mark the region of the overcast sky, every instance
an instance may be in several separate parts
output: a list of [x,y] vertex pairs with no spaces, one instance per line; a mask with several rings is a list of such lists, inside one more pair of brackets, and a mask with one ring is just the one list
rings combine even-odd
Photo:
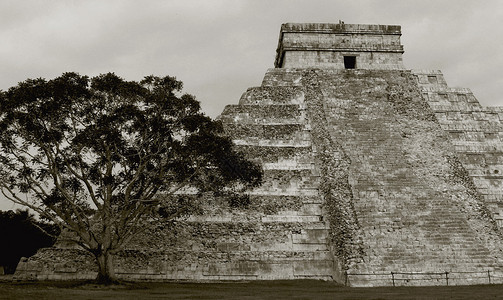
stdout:
[[[41,77],[51,79],[68,70],[91,76],[111,71],[128,80],[140,80],[146,75],[171,75],[184,82],[184,92],[195,95],[208,115],[216,118],[226,104],[236,104],[242,94],[248,87],[259,86],[266,71],[273,66],[281,23],[294,22],[337,23],[340,19],[347,23],[401,25],[404,50],[404,63],[407,69],[440,69],[451,87],[469,87],[483,105],[503,105],[501,94],[503,82],[503,0],[346,0],[214,0],[116,1],[108,0],[50,1],[0,0],[0,89],[5,90],[25,79]],[[10,209],[11,205],[0,199],[0,209]]]

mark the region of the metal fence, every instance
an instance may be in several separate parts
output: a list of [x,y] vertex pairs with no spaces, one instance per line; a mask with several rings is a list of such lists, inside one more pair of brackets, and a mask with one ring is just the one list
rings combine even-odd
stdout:
[[490,270],[482,270],[480,271],[452,272],[445,271],[443,272],[400,272],[378,273],[345,273],[345,285],[349,286],[352,280],[363,282],[378,282],[378,285],[390,285],[394,286],[411,285],[424,285],[420,282],[424,282],[426,286],[426,280],[440,285],[444,285],[449,286],[450,283],[455,285],[464,284],[490,284],[503,283],[503,273]]

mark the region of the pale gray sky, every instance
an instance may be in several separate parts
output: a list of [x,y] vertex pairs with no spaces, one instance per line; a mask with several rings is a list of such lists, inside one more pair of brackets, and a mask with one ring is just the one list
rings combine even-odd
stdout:
[[[382,24],[402,25],[402,43],[405,49],[404,64],[409,69],[441,69],[450,86],[470,88],[483,105],[503,105],[501,94],[503,82],[503,1],[497,0],[264,0],[183,0],[151,1],[119,0],[54,1],[0,0],[0,89],[5,90],[27,78],[41,77],[51,79],[69,70],[92,76],[111,71],[129,80],[138,80],[149,74],[175,76],[184,82],[184,91],[195,95],[208,115],[216,117],[226,104],[236,104],[240,96],[248,87],[259,86],[267,69],[272,68],[281,23],[289,22],[307,22],[336,23],[342,19],[345,23]],[[0,198],[0,209],[8,209],[13,206]]]

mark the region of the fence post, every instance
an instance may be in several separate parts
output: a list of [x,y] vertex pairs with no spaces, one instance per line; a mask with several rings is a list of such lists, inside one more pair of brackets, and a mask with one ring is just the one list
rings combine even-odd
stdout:
[[348,286],[348,273],[346,269],[345,274],[345,286]]
[[448,273],[450,273],[446,271],[445,273],[446,283],[447,287],[449,284],[448,277]]
[[491,284],[491,281],[490,270],[487,271],[488,276],[489,284]]
[[394,272],[391,272],[392,277],[392,281],[393,287],[395,287]]

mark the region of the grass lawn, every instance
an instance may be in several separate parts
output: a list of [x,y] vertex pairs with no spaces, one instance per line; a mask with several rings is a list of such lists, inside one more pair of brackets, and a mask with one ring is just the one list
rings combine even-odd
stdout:
[[103,287],[88,283],[82,282],[0,282],[0,299],[118,299],[261,299],[399,299],[503,299],[503,285],[458,286],[446,287],[405,287],[351,288],[337,285],[331,282],[308,280],[296,280],[294,281],[258,281],[254,282],[218,283],[137,283],[120,286]]

